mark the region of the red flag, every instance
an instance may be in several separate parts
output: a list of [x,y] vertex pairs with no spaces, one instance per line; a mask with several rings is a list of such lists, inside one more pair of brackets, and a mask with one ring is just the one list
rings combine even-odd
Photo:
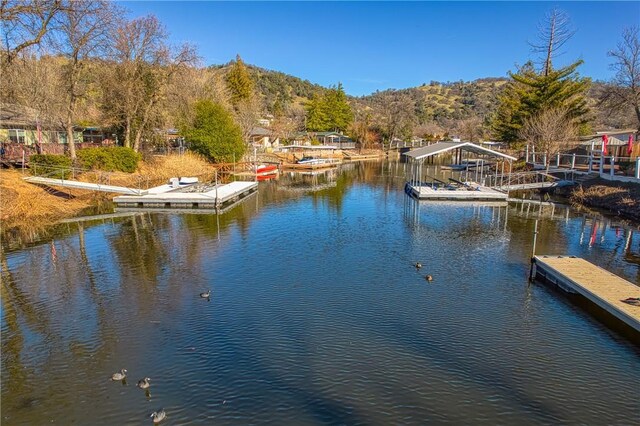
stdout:
[[608,154],[607,149],[608,141],[608,137],[606,134],[602,136],[602,149],[603,155],[607,155]]
[[632,154],[633,148],[633,135],[630,134],[628,140],[627,154],[630,156]]

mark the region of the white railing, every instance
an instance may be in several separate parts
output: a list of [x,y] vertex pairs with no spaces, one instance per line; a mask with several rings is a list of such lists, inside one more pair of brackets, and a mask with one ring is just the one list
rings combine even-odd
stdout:
[[606,175],[613,177],[616,176],[616,164],[619,169],[621,164],[635,164],[635,172],[632,178],[640,179],[640,157],[633,158],[631,157],[617,157],[613,155],[607,156],[597,152],[593,152],[588,155],[573,154],[564,154],[558,153],[548,163],[546,154],[530,153],[527,151],[525,155],[526,163],[539,164],[546,168],[546,167],[558,169],[581,170],[590,173],[597,173],[601,176]]

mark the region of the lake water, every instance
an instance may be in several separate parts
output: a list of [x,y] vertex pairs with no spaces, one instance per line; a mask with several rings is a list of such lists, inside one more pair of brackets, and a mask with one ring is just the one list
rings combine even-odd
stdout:
[[[259,192],[223,215],[145,213],[117,219],[64,224],[56,228],[54,239],[2,251],[2,425],[79,424],[106,425],[151,424],[150,413],[163,406],[168,416],[163,424],[418,424],[446,422],[464,424],[580,423],[585,424],[638,424],[640,417],[640,346],[592,316],[560,292],[542,284],[527,282],[535,218],[540,220],[537,253],[579,255],[636,283],[640,283],[640,233],[637,226],[579,212],[568,208],[511,203],[507,206],[440,204],[411,200],[403,193],[403,163],[349,164],[336,171],[316,176],[295,175],[260,184]],[[129,370],[126,384],[108,380],[121,367]],[[134,385],[143,376],[151,377],[150,396]],[[198,295],[211,288],[210,302]],[[418,260],[425,266],[418,272],[412,265]]]

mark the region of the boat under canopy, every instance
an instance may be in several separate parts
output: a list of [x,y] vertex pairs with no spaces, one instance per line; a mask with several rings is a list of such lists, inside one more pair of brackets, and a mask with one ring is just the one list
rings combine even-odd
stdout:
[[[420,199],[443,200],[506,200],[509,195],[505,192],[494,189],[498,182],[502,182],[510,173],[512,163],[516,158],[507,154],[497,151],[469,142],[439,142],[432,145],[415,149],[404,154],[410,162],[410,175],[405,189],[408,194]],[[475,166],[475,181],[468,180],[471,162],[467,162],[460,172],[459,180],[451,179],[454,184],[439,185],[433,177],[431,182],[424,182],[423,177],[423,164],[430,158],[447,153],[452,153],[459,164],[463,161],[462,152],[470,152],[483,158],[474,158]],[[484,158],[495,160],[494,174],[485,172]],[[487,178],[495,185],[484,185]],[[508,161],[507,175],[505,173],[505,165]],[[465,174],[464,180],[462,176],[463,170]]]

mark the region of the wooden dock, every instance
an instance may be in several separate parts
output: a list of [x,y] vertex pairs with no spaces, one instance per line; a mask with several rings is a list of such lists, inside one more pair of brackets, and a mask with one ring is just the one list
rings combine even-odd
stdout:
[[153,189],[149,190],[148,194],[136,196],[132,195],[117,196],[113,200],[117,207],[131,208],[176,209],[221,209],[240,200],[250,193],[254,192],[258,186],[257,182],[236,181],[225,185],[218,185],[213,189],[206,192],[173,192],[175,191],[154,193]]
[[568,292],[579,294],[627,325],[636,331],[640,333],[640,306],[635,306],[621,301],[628,298],[640,298],[640,287],[614,274],[583,259],[572,256],[556,256],[542,255],[534,257],[535,276],[542,278]]
[[336,167],[341,163],[338,161],[328,161],[323,163],[309,164],[288,163],[284,163],[281,167],[285,170],[293,170],[291,171],[300,170],[318,170],[332,168]]

